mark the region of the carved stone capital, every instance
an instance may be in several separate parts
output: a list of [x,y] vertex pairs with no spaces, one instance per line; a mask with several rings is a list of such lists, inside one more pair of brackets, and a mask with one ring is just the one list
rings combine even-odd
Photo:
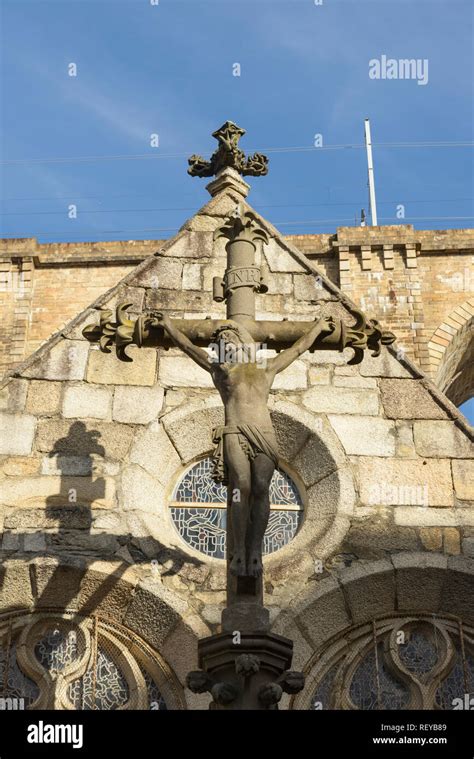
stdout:
[[251,211],[244,211],[243,207],[239,206],[236,210],[235,214],[228,219],[223,225],[215,230],[214,235],[214,240],[225,236],[229,241],[229,243],[240,242],[249,242],[255,246],[256,242],[261,241],[268,244],[268,236],[265,230],[261,226],[256,216]]

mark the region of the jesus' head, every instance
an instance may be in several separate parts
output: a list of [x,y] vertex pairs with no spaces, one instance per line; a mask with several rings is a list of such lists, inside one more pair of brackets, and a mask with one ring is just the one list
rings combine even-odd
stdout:
[[215,330],[212,336],[212,342],[210,346],[218,354],[216,359],[219,364],[230,363],[248,363],[256,361],[256,354],[258,346],[249,331],[244,327],[236,322],[229,320]]

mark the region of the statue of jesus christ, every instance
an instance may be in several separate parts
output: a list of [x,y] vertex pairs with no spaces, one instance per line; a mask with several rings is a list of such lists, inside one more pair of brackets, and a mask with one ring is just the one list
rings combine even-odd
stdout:
[[267,403],[270,390],[276,374],[287,368],[302,354],[311,347],[319,335],[332,333],[335,326],[331,316],[318,319],[309,331],[288,348],[262,363],[256,360],[258,345],[245,327],[229,319],[214,333],[212,345],[217,346],[217,357],[194,345],[173,323],[164,313],[154,311],[150,314],[155,326],[161,326],[175,344],[210,374],[223,402],[225,411],[225,426],[214,429],[214,440],[216,447],[214,454],[214,478],[229,486],[230,527],[227,545],[230,572],[236,576],[258,577],[262,572],[262,544],[270,513],[269,488],[274,471],[278,463],[278,447]]

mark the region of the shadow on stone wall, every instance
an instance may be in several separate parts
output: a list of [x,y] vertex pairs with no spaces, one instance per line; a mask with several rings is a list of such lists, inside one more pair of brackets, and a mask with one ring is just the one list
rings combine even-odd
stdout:
[[[2,540],[1,562],[10,559],[55,559],[60,562],[51,575],[51,568],[43,574],[45,582],[41,582],[41,563],[35,562],[37,604],[44,606],[54,602],[54,595],[66,567],[72,565],[85,571],[94,561],[120,562],[102,587],[97,588],[87,604],[89,610],[94,610],[129,567],[135,565],[149,565],[150,571],[156,578],[177,575],[186,563],[193,572],[204,563],[176,548],[162,544],[150,535],[137,537],[128,532],[117,533],[112,526],[94,527],[94,520],[111,518],[110,526],[121,521],[111,494],[108,490],[107,464],[104,459],[106,451],[100,441],[101,433],[97,430],[87,428],[84,422],[73,421],[66,436],[57,439],[47,456],[52,462],[46,466],[48,474],[61,476],[59,490],[45,499],[45,508],[28,510],[31,515],[28,527],[35,528],[34,520],[45,529],[21,533],[12,523],[8,541]],[[65,593],[71,602],[80,592],[81,573],[68,574],[67,587],[62,587],[63,604]],[[0,593],[3,585],[4,573],[0,565]]]
[[[94,456],[105,457],[105,448],[97,442],[101,434],[96,430],[88,430],[83,422],[77,421],[71,425],[67,436],[58,439],[47,457],[55,460],[55,469],[60,473],[61,481],[59,492],[46,498],[46,515],[47,521],[57,524],[59,534],[64,530],[78,529],[91,531],[92,519],[91,507],[93,503],[104,499],[106,494],[105,485],[105,479],[101,477],[94,479]],[[81,449],[81,456],[73,455],[79,448]]]

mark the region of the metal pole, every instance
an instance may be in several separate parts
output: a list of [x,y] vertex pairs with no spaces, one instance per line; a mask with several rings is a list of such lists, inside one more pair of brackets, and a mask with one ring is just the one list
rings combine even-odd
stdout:
[[367,152],[368,173],[369,193],[371,218],[372,226],[378,226],[377,216],[375,192],[374,175],[371,138],[370,127],[370,123],[369,119],[365,119],[365,140]]

